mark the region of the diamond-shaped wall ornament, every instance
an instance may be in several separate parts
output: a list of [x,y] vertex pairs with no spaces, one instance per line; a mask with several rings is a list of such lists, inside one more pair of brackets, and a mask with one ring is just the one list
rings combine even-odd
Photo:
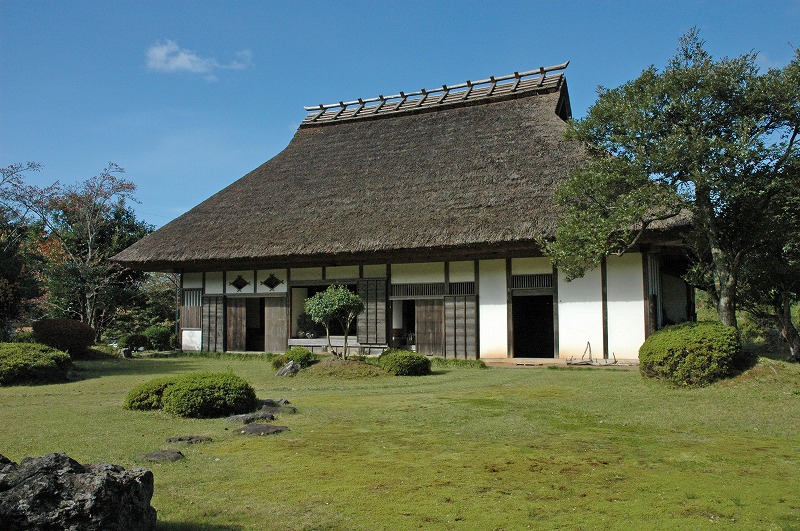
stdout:
[[274,274],[270,274],[268,278],[261,282],[261,284],[267,287],[270,291],[274,291],[275,288],[281,284],[283,284],[283,281],[277,278]]
[[251,283],[250,282],[246,280],[240,275],[238,275],[236,279],[231,282],[230,281],[230,285],[237,289],[238,292],[241,292],[243,288],[244,288]]

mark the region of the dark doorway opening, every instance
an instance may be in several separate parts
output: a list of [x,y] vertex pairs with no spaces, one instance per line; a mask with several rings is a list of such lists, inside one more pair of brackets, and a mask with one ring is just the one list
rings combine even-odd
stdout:
[[552,295],[534,296],[512,296],[513,353],[514,357],[531,358],[554,358],[554,333],[553,300]]
[[264,298],[247,298],[246,301],[246,351],[263,352],[265,349],[265,309]]

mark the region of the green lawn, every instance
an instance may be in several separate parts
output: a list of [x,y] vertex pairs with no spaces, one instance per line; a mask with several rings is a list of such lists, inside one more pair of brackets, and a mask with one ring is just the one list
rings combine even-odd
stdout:
[[[179,435],[212,436],[213,443],[181,447],[187,459],[176,463],[148,465],[155,473],[155,505],[161,529],[550,529],[800,529],[800,455],[800,366],[765,359],[740,378],[702,389],[673,389],[642,379],[636,371],[608,369],[440,369],[428,377],[383,377],[354,380],[336,380],[300,375],[292,379],[278,379],[268,362],[183,357],[78,362],[80,381],[57,385],[0,388],[0,452],[15,461],[49,452],[64,452],[84,463],[107,461],[128,467],[139,466],[134,456],[170,446],[163,439]],[[290,426],[291,431],[271,437],[246,437],[233,433],[223,420],[179,420],[160,413],[126,411],[120,407],[129,388],[152,377],[200,370],[232,371],[253,383],[260,398],[288,398],[299,413],[280,417],[276,423]]]

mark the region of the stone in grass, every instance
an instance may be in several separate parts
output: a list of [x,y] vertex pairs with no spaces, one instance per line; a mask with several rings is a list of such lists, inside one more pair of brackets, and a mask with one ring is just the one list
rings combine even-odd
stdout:
[[285,426],[280,426],[256,423],[249,423],[236,430],[238,433],[252,435],[267,435],[280,433],[289,430],[289,428]]
[[212,440],[210,437],[198,436],[177,436],[175,437],[170,437],[166,439],[166,442],[171,443],[195,444],[199,443],[212,442]]
[[236,415],[230,416],[225,419],[230,423],[239,424],[247,424],[259,421],[269,421],[274,420],[274,413],[267,411],[256,411],[258,412]]
[[293,376],[297,374],[302,368],[299,363],[298,363],[293,360],[291,360],[281,367],[281,369],[275,374],[280,377],[286,376]]
[[274,414],[280,414],[284,413],[293,414],[297,412],[296,408],[290,405],[290,402],[284,398],[280,398],[278,399],[266,399],[261,401],[262,407],[261,405],[260,411]]
[[89,465],[82,465],[64,454],[52,453],[39,457],[25,459],[18,465],[0,455],[0,529],[6,530],[57,529],[150,531],[156,529],[156,511],[149,505],[153,494],[153,473],[145,468],[135,468],[127,470],[120,466],[105,463]]
[[179,450],[159,450],[153,452],[137,456],[138,460],[157,462],[173,462],[186,458]]

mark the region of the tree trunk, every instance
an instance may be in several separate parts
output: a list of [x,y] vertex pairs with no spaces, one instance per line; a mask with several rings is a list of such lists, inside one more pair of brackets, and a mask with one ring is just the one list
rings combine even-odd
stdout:
[[789,292],[783,291],[780,295],[780,301],[774,307],[776,321],[778,325],[778,329],[783,337],[789,345],[791,361],[800,361],[800,334],[792,321],[791,312],[791,298]]
[[725,250],[721,244],[716,222],[714,209],[707,191],[697,190],[697,205],[699,213],[705,226],[705,234],[711,255],[713,283],[716,294],[715,301],[717,305],[717,313],[722,324],[729,326],[738,327],[736,315],[737,260]]

